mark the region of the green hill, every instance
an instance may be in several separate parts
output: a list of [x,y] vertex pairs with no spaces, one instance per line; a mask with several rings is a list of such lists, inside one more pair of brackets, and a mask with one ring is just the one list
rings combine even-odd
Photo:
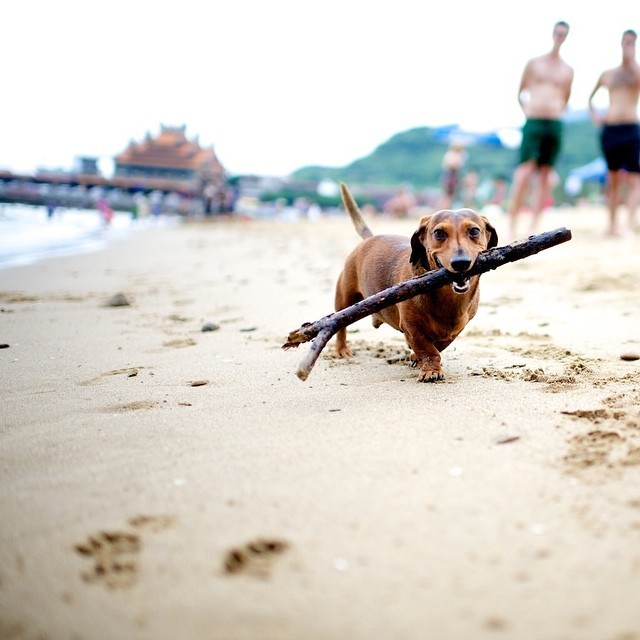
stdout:
[[[351,184],[389,186],[410,185],[417,190],[439,187],[441,172],[441,162],[448,145],[436,128],[421,127],[398,133],[375,149],[370,155],[356,160],[350,164],[339,168],[315,166],[304,167],[294,172],[292,179],[301,182],[317,182],[324,179],[341,180]],[[556,166],[562,184],[570,171],[591,161],[600,155],[597,129],[586,116],[576,114],[565,122],[563,148]],[[477,143],[467,147],[466,170],[473,169],[477,171],[481,180],[502,175],[509,180],[518,161],[518,150],[481,143]]]

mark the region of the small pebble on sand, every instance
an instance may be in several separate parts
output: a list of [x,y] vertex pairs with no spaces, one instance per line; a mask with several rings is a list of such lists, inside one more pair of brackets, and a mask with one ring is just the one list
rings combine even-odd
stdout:
[[113,307],[129,306],[130,303],[126,296],[122,293],[116,293],[107,301],[106,306]]

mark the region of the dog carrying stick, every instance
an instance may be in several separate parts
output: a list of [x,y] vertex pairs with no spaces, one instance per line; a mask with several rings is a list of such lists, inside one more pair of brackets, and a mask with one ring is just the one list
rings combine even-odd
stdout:
[[[331,338],[338,330],[382,309],[449,284],[453,281],[452,274],[444,269],[438,269],[395,285],[366,298],[355,304],[310,323],[305,323],[290,333],[283,349],[297,347],[304,342],[313,341],[308,352],[299,364],[296,374],[303,381],[307,379],[321,352]],[[520,260],[572,239],[571,232],[568,228],[558,228],[500,247],[493,248],[479,255],[473,267],[464,276],[469,277],[487,272],[508,263]]]

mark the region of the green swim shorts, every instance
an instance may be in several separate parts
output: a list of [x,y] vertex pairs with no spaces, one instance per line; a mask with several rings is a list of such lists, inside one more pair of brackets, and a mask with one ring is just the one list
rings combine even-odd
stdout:
[[522,130],[522,141],[520,151],[520,162],[523,163],[531,160],[535,160],[538,166],[553,166],[560,151],[562,138],[562,124],[561,120],[549,119],[539,119],[533,118],[526,121]]

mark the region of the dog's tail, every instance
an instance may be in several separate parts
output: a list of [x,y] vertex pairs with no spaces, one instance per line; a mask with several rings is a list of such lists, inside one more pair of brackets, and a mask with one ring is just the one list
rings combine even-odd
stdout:
[[340,182],[340,187],[342,199],[345,207],[354,225],[357,232],[361,238],[365,239],[373,236],[373,234],[367,225],[360,210],[347,186],[342,182]]

